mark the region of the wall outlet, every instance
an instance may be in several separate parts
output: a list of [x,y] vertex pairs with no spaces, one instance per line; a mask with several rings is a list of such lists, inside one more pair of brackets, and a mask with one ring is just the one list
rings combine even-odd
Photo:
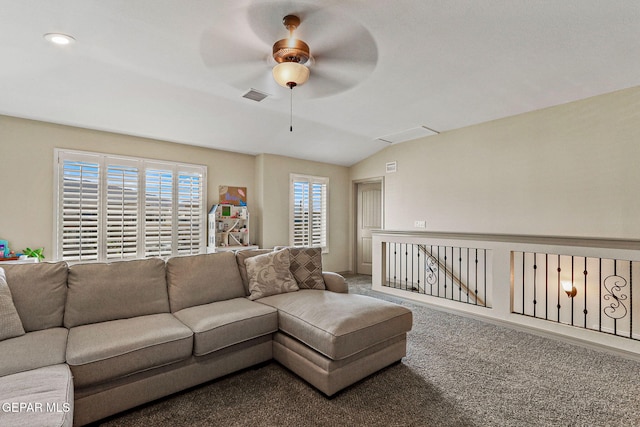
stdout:
[[414,222],[414,227],[416,228],[420,228],[425,229],[426,227],[426,221],[422,220],[417,220],[415,221]]

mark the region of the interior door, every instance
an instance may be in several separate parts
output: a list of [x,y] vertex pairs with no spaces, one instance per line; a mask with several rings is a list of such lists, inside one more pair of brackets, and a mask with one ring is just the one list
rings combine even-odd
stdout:
[[380,182],[374,183],[362,183],[357,185],[357,210],[356,233],[356,272],[360,274],[372,275],[372,241],[371,230],[382,228],[382,186]]

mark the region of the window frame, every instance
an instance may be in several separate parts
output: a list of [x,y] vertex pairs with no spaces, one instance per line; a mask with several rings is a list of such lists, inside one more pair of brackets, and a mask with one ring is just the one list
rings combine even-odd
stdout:
[[[141,259],[155,256],[165,258],[170,256],[206,253],[207,235],[207,166],[137,157],[54,148],[54,189],[53,212],[54,220],[53,239],[55,260],[64,260],[71,263],[82,262],[108,262],[132,259]],[[97,232],[96,255],[80,256],[64,256],[63,221],[67,218],[63,214],[65,193],[65,162],[87,162],[98,165],[97,180]],[[111,196],[118,197],[118,191],[112,191],[112,172],[119,168],[136,168],[137,182],[134,202],[129,201],[130,205],[127,211],[129,214],[135,210],[135,253],[113,251],[113,246],[108,246],[108,234],[114,230],[109,227],[108,207],[113,207]],[[145,243],[149,227],[146,214],[148,173],[152,168],[171,172],[171,242],[169,251],[148,254]],[[188,222],[198,224],[199,228],[195,238],[192,232],[185,239],[180,239],[181,228],[180,219],[181,211]],[[182,191],[193,191],[185,198],[180,187],[181,178],[191,176],[191,180],[199,181],[199,185],[193,186]],[[121,228],[124,237],[125,222],[123,206]],[[193,200],[196,211],[189,207],[189,200]],[[186,207],[187,216],[184,215],[185,209],[180,205],[181,199]],[[127,190],[121,189],[123,200]],[[188,225],[191,231],[193,225]],[[132,209],[131,204],[136,204]]]
[[[289,246],[302,246],[304,247],[317,246],[321,247],[323,255],[329,252],[329,178],[325,177],[291,173],[289,187]],[[324,199],[322,202],[324,209],[320,214],[324,217],[320,219],[324,224],[324,229],[320,231],[323,235],[320,240],[324,240],[324,244],[316,245],[313,244],[313,214],[310,209],[307,213],[307,222],[309,225],[306,241],[302,245],[296,238],[296,229],[295,194],[295,187],[296,183],[304,183],[308,185],[309,189],[309,198],[311,198],[311,192],[314,184],[324,186]]]

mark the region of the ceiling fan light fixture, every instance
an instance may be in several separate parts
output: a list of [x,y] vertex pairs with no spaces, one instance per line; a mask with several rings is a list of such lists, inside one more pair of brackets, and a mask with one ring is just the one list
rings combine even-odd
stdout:
[[273,45],[272,54],[273,59],[277,62],[272,71],[274,80],[281,86],[290,89],[290,131],[293,131],[292,121],[293,119],[293,88],[307,82],[310,73],[309,69],[305,64],[311,58],[309,47],[304,41],[294,38],[294,31],[300,24],[300,18],[294,15],[288,15],[283,18],[283,24],[289,32],[289,38],[279,40]]
[[308,67],[296,62],[282,62],[275,66],[272,71],[275,80],[281,87],[290,88],[301,85],[307,82],[310,73]]

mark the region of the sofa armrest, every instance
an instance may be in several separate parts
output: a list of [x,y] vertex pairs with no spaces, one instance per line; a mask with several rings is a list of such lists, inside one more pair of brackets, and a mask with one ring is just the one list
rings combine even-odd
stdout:
[[331,272],[323,272],[322,274],[327,290],[338,293],[348,293],[348,286],[344,277],[337,273]]

